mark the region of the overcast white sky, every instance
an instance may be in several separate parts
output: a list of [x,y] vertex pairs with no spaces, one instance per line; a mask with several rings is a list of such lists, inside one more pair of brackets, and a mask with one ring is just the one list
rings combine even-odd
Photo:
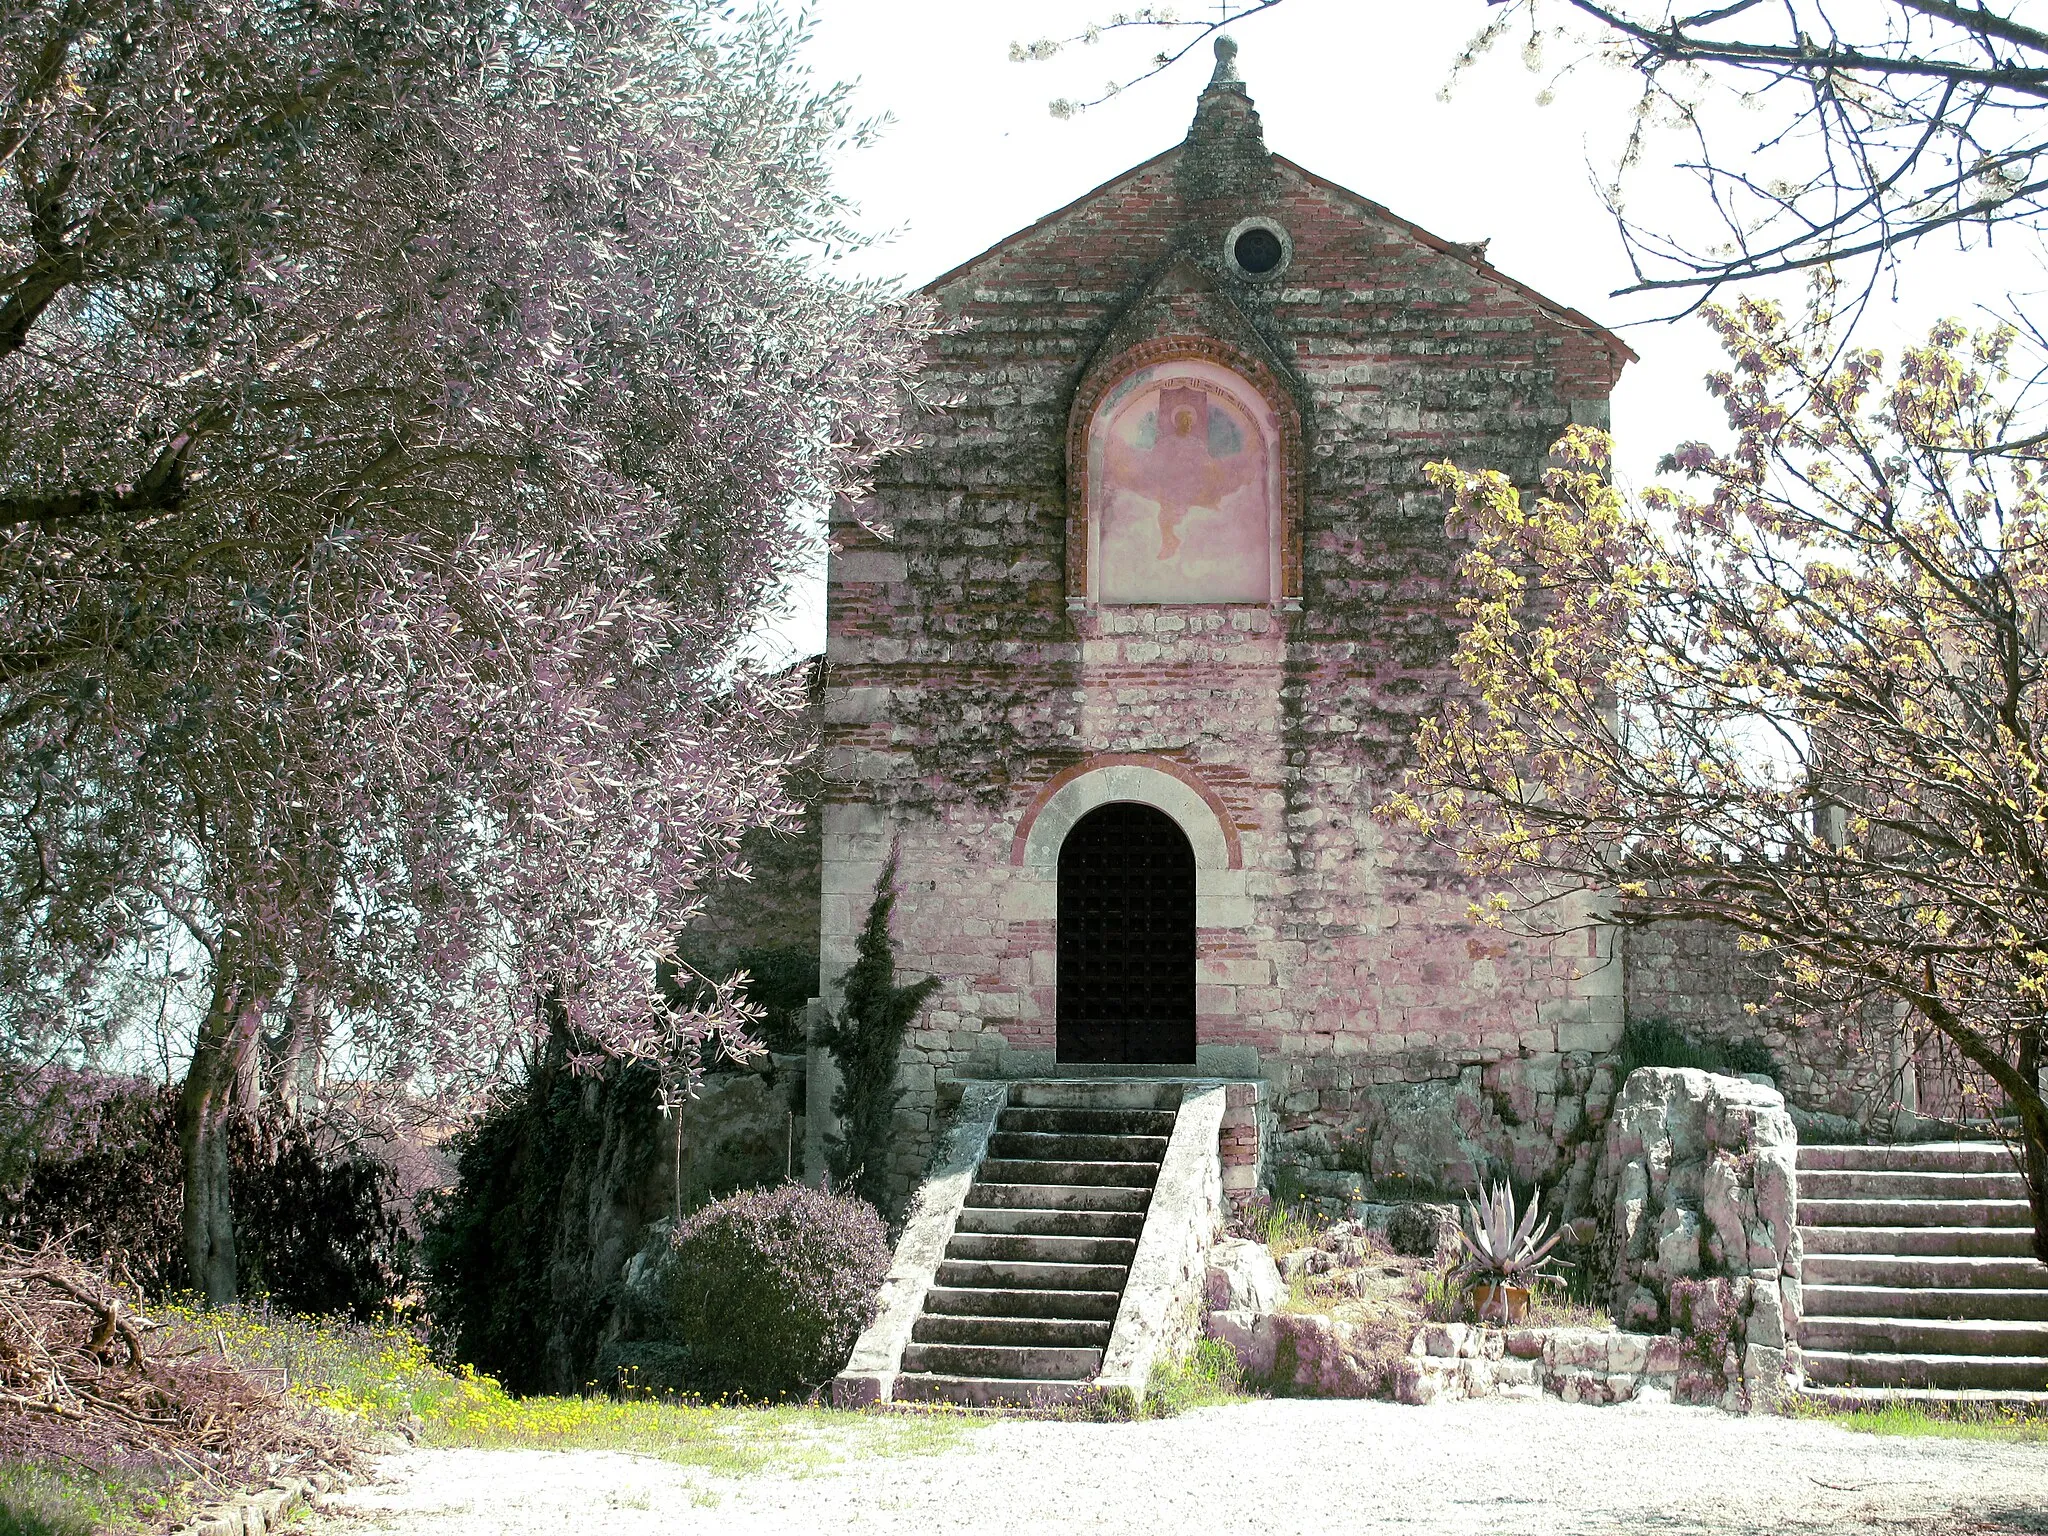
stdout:
[[[1700,384],[1720,356],[1698,320],[1659,325],[1656,302],[1607,296],[1630,278],[1618,239],[1593,185],[1611,166],[1635,98],[1631,75],[1585,70],[1562,84],[1551,106],[1536,104],[1558,58],[1531,74],[1513,46],[1461,79],[1449,103],[1437,99],[1457,54],[1490,13],[1479,0],[1293,0],[1236,27],[1240,68],[1264,122],[1268,147],[1451,240],[1492,239],[1490,258],[1501,270],[1621,331],[1643,358],[1626,373],[1613,401],[1619,473],[1627,484],[1648,480],[1658,457],[1679,441],[1715,435],[1722,419]],[[1009,62],[1009,43],[1075,33],[1132,1],[816,0],[818,31],[809,59],[819,78],[855,80],[858,111],[895,118],[878,145],[845,158],[840,185],[861,205],[864,224],[895,237],[861,259],[866,270],[920,284],[1182,138],[1211,64],[1207,51],[1069,121],[1049,115],[1051,98],[1095,96],[1109,79],[1130,79],[1159,45],[1158,34],[1121,34],[1034,65]],[[1944,312],[1975,321],[2011,287],[2039,287],[2037,251],[2014,239],[1990,253],[1923,252],[1865,322],[1868,339],[1890,351]],[[776,648],[802,655],[822,647],[822,585],[814,576],[776,633]],[[1639,214],[1687,191],[1677,176],[1653,162],[1632,181],[1631,209]],[[1205,10],[1199,0],[1183,0],[1183,15]]]

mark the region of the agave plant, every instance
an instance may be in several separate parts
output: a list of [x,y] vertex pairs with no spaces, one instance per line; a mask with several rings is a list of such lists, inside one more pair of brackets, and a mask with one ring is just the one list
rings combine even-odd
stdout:
[[1467,1204],[1467,1221],[1458,1234],[1463,1256],[1457,1268],[1470,1284],[1494,1285],[1501,1298],[1502,1314],[1506,1316],[1506,1287],[1528,1287],[1539,1276],[1544,1261],[1563,1236],[1562,1231],[1545,1235],[1550,1223],[1546,1220],[1539,1223],[1540,1194],[1532,1195],[1530,1206],[1518,1222],[1514,1197],[1509,1184],[1502,1182],[1489,1194],[1483,1185],[1478,1193],[1476,1206]]

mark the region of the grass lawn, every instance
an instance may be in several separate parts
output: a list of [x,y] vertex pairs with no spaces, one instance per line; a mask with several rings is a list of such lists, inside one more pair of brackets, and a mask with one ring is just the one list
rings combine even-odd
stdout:
[[0,1536],[91,1536],[98,1532],[148,1531],[173,1527],[188,1521],[197,1506],[174,1485],[161,1478],[104,1473],[67,1462],[37,1460],[0,1462]]
[[244,1311],[221,1326],[221,1338],[237,1363],[288,1384],[293,1392],[375,1429],[405,1430],[421,1445],[490,1448],[605,1449],[647,1455],[731,1477],[765,1470],[804,1471],[851,1456],[931,1454],[952,1445],[964,1426],[942,1418],[846,1414],[802,1405],[697,1404],[603,1397],[511,1396],[492,1378],[463,1367],[452,1371],[435,1362],[418,1339],[402,1330],[350,1327],[303,1319],[275,1319]]
[[2048,1443],[2048,1419],[1994,1406],[1960,1405],[1931,1412],[1922,1406],[1900,1403],[1874,1408],[1843,1411],[1819,1406],[1800,1406],[1796,1416],[1822,1419],[1849,1430],[1876,1435],[1911,1436],[2018,1443]]

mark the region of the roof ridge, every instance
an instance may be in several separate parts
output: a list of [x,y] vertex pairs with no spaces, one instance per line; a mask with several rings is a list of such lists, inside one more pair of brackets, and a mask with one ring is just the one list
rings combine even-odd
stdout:
[[1508,286],[1555,315],[1599,334],[1630,362],[1639,361],[1639,354],[1618,334],[1580,310],[1553,299],[1493,265],[1486,257],[1475,254],[1472,245],[1449,241],[1365,195],[1310,170],[1283,155],[1273,153],[1274,162],[1314,185],[1346,197],[1370,211],[1374,216],[1390,222],[1432,248],[1468,263],[1483,275]]
[[[1349,199],[1374,217],[1394,225],[1432,249],[1468,263],[1477,273],[1518,293],[1562,321],[1596,334],[1625,362],[1640,361],[1638,352],[1616,333],[1579,309],[1556,301],[1477,255],[1471,246],[1443,238],[1367,196],[1319,174],[1276,152],[1270,155],[1275,165],[1315,186]],[[1128,168],[969,257],[919,287],[918,292],[930,295],[987,259],[1056,223],[1122,182],[1161,166],[1185,147],[1184,141]]]

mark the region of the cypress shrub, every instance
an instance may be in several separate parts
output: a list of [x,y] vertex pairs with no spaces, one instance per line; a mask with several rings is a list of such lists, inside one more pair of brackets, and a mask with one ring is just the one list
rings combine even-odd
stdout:
[[902,988],[896,985],[889,921],[896,897],[894,882],[896,863],[893,855],[880,874],[857,948],[856,961],[843,978],[844,1005],[837,1020],[825,1027],[820,1040],[831,1051],[842,1077],[831,1104],[840,1121],[840,1134],[827,1141],[833,1175],[878,1207],[887,1204],[895,1109],[903,1093],[896,1080],[901,1047],[908,1026],[940,983],[932,977]]

